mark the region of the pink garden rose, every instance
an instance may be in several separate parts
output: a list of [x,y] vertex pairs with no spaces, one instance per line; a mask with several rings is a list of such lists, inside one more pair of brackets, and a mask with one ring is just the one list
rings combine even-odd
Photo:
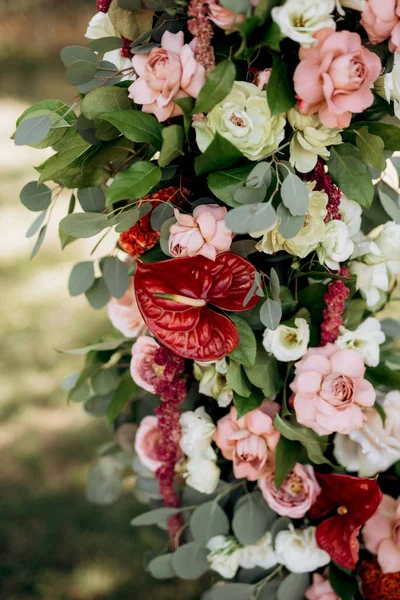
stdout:
[[129,97],[133,99],[135,103],[143,105],[142,111],[154,114],[160,122],[172,117],[181,115],[182,111],[173,101],[177,99],[190,96],[196,99],[205,81],[205,68],[194,58],[195,39],[189,44],[184,44],[184,33],[181,31],[175,34],[167,31],[162,36],[160,48],[156,48],[145,54],[136,54],[131,61],[138,77],[129,88]]
[[400,4],[399,0],[369,0],[365,4],[361,18],[361,24],[367,32],[369,40],[372,44],[378,44],[389,38],[389,48],[392,52],[399,51],[400,45]]
[[192,215],[180,213],[178,209],[173,210],[178,222],[170,226],[169,250],[172,256],[177,257],[189,257],[201,255],[214,261],[218,254],[228,251],[231,246],[233,234],[226,226],[224,219],[228,209],[221,207],[215,204],[209,204],[207,205],[201,205],[195,208]]
[[316,499],[321,490],[319,485],[315,477],[313,468],[309,465],[302,465],[297,463],[280,488],[277,490],[274,483],[274,473],[270,472],[263,475],[258,479],[258,485],[268,505],[278,514],[282,516],[287,516],[294,519],[301,518],[306,514]]
[[362,46],[361,39],[357,33],[346,31],[335,32],[332,28],[325,28],[318,31],[313,35],[318,41],[317,47],[300,48],[299,54],[300,62],[294,73],[294,85],[298,100],[298,108],[302,114],[311,115],[318,111],[321,123],[330,128],[346,128],[350,123],[353,113],[361,113],[373,103],[374,97],[369,86],[374,83],[381,71],[381,61],[377,56]]
[[162,434],[157,425],[158,421],[157,417],[153,416],[146,416],[141,422],[136,434],[135,443],[135,450],[142,464],[152,471],[155,472],[163,463],[157,459],[157,448],[161,442]]
[[107,306],[108,314],[110,320],[113,326],[118,330],[127,338],[134,338],[145,332],[147,328],[137,306],[133,287],[132,283],[123,297],[119,299],[111,298]]
[[339,596],[335,593],[327,577],[327,571],[325,571],[323,575],[316,573],[313,574],[313,581],[311,586],[306,590],[305,595],[306,600],[340,600]]
[[156,340],[149,336],[140,336],[132,347],[132,357],[130,365],[130,370],[132,378],[137,384],[147,391],[154,394],[155,392],[154,385],[154,381],[158,374],[158,367],[154,361],[154,356],[156,351],[160,346]]
[[275,451],[280,435],[273,426],[273,417],[279,409],[275,403],[265,401],[260,408],[247,413],[244,417],[237,419],[237,412],[235,407],[231,407],[230,413],[219,420],[213,438],[225,458],[233,461],[233,471],[236,478],[246,478],[250,481],[256,481],[264,472],[273,471]]
[[361,355],[355,350],[342,350],[333,344],[328,344],[320,348],[310,348],[301,360],[295,364],[295,377],[290,386],[294,394],[292,398],[298,422],[312,429],[319,435],[324,435],[336,432],[347,434],[361,427],[364,421],[362,407],[372,407],[377,396],[371,383],[364,379],[365,367]]
[[380,567],[383,573],[400,572],[400,495],[397,500],[388,495],[384,495],[376,513],[366,523],[363,529],[363,537],[367,550],[377,555],[377,559]]
[[237,13],[228,9],[221,5],[220,0],[208,0],[208,15],[211,21],[216,25],[222,29],[228,32],[232,32],[237,30],[237,26],[245,20],[246,15],[241,13]]

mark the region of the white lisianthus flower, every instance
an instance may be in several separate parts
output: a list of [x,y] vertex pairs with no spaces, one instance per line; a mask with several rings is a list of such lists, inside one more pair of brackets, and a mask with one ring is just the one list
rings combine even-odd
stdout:
[[268,532],[255,544],[246,546],[240,549],[240,567],[247,569],[251,569],[256,567],[260,567],[264,569],[269,569],[277,564],[277,559],[272,544],[272,536],[270,532]]
[[374,264],[370,265],[356,261],[352,261],[349,266],[349,270],[351,274],[356,276],[356,286],[366,300],[367,307],[372,308],[376,306],[381,301],[381,292],[388,292],[389,288],[389,282],[388,271],[385,263]]
[[372,407],[364,410],[365,422],[361,428],[352,432],[348,435],[336,434],[334,441],[334,455],[339,464],[343,466],[349,471],[358,472],[360,477],[371,477],[390,468],[394,463],[400,460],[400,391],[393,391],[388,393],[382,403],[386,416],[385,424],[383,424],[381,416],[376,409]]
[[215,491],[216,488],[220,479],[220,475],[221,471],[214,460],[206,458],[190,458],[186,464],[186,469],[187,473],[185,474],[186,484],[200,492],[206,494],[210,494]]
[[385,224],[374,241],[378,247],[381,255],[384,259],[391,274],[396,275],[400,273],[400,224],[396,223],[392,221]]
[[302,530],[298,529],[294,529],[294,525],[289,525],[290,529],[278,533],[275,542],[275,551],[278,563],[282,564],[290,571],[296,573],[311,572],[328,564],[331,560],[329,554],[318,546],[315,536],[316,527],[308,527]]
[[363,358],[364,362],[367,366],[374,367],[378,366],[380,359],[380,344],[384,343],[386,338],[385,334],[381,329],[381,324],[375,317],[369,317],[353,331],[349,330],[342,326],[340,328],[340,334],[336,341],[336,345],[342,349],[353,349],[360,353]]
[[214,432],[216,428],[211,418],[206,412],[202,405],[194,411],[187,411],[181,414],[180,418],[181,432],[180,445],[181,449],[185,455],[193,459],[198,458],[206,458],[212,460],[216,458],[215,453],[211,446],[212,438]]
[[226,579],[232,579],[235,575],[239,567],[241,554],[240,547],[235,538],[222,535],[218,535],[210,539],[207,544],[207,548],[210,552],[207,557],[210,567]]
[[339,263],[346,261],[350,257],[354,250],[354,243],[349,237],[349,231],[345,223],[339,220],[333,220],[326,223],[325,232],[319,247],[317,249],[317,253],[321,264],[325,263],[331,270],[339,270]]
[[293,326],[289,326],[282,324],[277,327],[274,331],[266,329],[263,336],[263,345],[267,352],[272,353],[277,360],[284,362],[297,361],[306,353],[310,337],[310,330],[309,325],[304,318],[296,318]]
[[329,28],[336,29],[336,24],[331,14],[335,8],[335,0],[287,0],[283,5],[272,9],[272,18],[278,25],[283,35],[298,43],[304,47],[308,47],[316,45],[316,41],[313,35],[316,31],[325,28]]
[[227,139],[231,143],[250,160],[254,161],[259,160],[273,153],[278,148],[279,144],[284,138],[284,131],[286,120],[282,115],[272,116],[265,93],[254,84],[236,80],[230,93],[221,102],[214,106],[205,119],[197,121],[193,124],[196,131],[196,140],[199,148],[203,153],[213,140],[216,133]]
[[290,143],[290,162],[299,172],[306,173],[311,171],[315,166],[319,156],[327,159],[331,155],[327,147],[328,146],[340,144],[342,140],[339,129],[333,129],[325,127],[320,121],[318,115],[307,116],[301,115],[297,108],[293,108],[288,111],[287,116],[288,121],[293,129],[295,130]]
[[396,117],[400,118],[400,58],[398,53],[394,53],[394,60],[393,67],[391,72],[379,77],[374,84],[374,91],[389,102],[392,100],[394,104],[394,110]]
[[201,362],[194,362],[194,377],[200,382],[199,389],[200,393],[213,398],[217,401],[219,406],[223,408],[227,407],[233,400],[233,391],[227,384],[225,376],[227,372],[228,365],[225,357],[217,361]]
[[350,199],[342,192],[340,202],[339,211],[343,221],[348,228],[349,236],[352,239],[358,234],[361,228],[362,214],[362,208],[359,203],[355,201]]
[[[99,12],[90,20],[85,36],[86,38],[94,40],[106,37],[120,37],[113,25],[107,13]],[[128,68],[132,68],[132,63],[131,59],[122,56],[120,49],[117,49],[112,51],[106,52],[103,56],[103,60],[113,63],[120,71]],[[133,72],[129,75],[122,78],[122,81],[127,80],[134,80],[136,77]]]

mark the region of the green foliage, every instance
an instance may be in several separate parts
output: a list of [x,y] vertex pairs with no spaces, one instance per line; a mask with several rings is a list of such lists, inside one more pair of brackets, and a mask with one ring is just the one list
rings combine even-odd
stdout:
[[242,234],[258,231],[266,229],[275,223],[276,219],[276,214],[272,205],[268,203],[254,203],[246,205],[240,206],[229,211],[228,212],[225,218],[225,222],[228,228],[235,233]]
[[172,553],[168,553],[157,557],[153,559],[148,563],[147,568],[151,575],[157,579],[168,579],[176,576],[172,566]]
[[199,546],[196,542],[190,542],[179,547],[178,550],[173,553],[172,562],[172,566],[177,576],[185,580],[197,579],[209,569],[209,565],[207,559],[207,551]]
[[384,170],[386,162],[383,152],[384,150],[384,141],[378,136],[370,133],[368,127],[364,126],[357,130],[356,140],[356,144],[359,150],[361,159],[365,164],[380,171]]
[[274,481],[276,489],[279,490],[279,489],[296,464],[307,458],[307,454],[300,442],[289,440],[282,435],[279,440],[276,450],[276,466],[274,474]]
[[67,167],[68,167],[89,148],[90,144],[83,139],[77,132],[71,131],[71,135],[65,135],[62,139],[55,155],[46,160],[38,169],[40,174],[39,180],[39,184],[52,180],[57,182]]
[[180,125],[172,125],[162,130],[162,138],[163,140],[158,163],[160,167],[165,167],[176,158],[183,155],[184,133],[184,128]]
[[164,507],[152,510],[139,515],[131,520],[131,525],[135,527],[140,526],[144,526],[155,525],[164,520],[169,518],[169,517],[179,513],[180,509]]
[[31,117],[21,122],[16,131],[14,141],[17,146],[26,145],[32,145],[41,142],[49,134],[51,127],[51,120],[49,114]]
[[400,223],[400,198],[398,193],[384,182],[380,182],[377,187],[378,187],[378,193],[381,204],[383,208],[389,217],[398,223]]
[[238,206],[239,204],[234,198],[235,193],[240,189],[253,169],[252,165],[244,165],[246,166],[239,167],[225,171],[216,171],[209,174],[207,182],[210,189],[216,197],[229,206],[234,207]]
[[279,374],[277,362],[273,356],[268,354],[259,342],[257,349],[257,353],[254,366],[250,367],[244,367],[246,375],[251,383],[262,390],[264,397],[272,397],[277,394],[282,385],[282,381]]
[[141,111],[129,110],[118,111],[112,112],[106,112],[100,117],[113,125],[128,139],[134,142],[151,144],[155,149],[160,150],[163,143],[163,138],[162,133],[163,127],[154,116]]
[[207,542],[213,537],[219,535],[226,535],[229,533],[230,525],[228,518],[223,510],[216,501],[211,501],[200,505],[196,508],[191,517],[189,525],[190,531],[196,543],[200,546],[204,548],[207,546]]
[[66,233],[76,238],[86,238],[91,237],[101,232],[104,228],[108,226],[108,220],[107,215],[96,213],[76,213],[65,216],[61,221],[60,224],[61,229]]
[[234,515],[232,522],[232,529],[235,536],[243,546],[255,544],[260,540],[271,527],[276,519],[277,515],[266,503],[260,491],[256,491],[250,494],[247,494],[239,499],[235,506]]
[[112,425],[121,412],[125,405],[131,400],[135,393],[141,389],[137,385],[133,380],[129,371],[125,377],[121,380],[117,389],[108,408],[107,415],[108,422]]
[[334,591],[338,596],[342,600],[352,600],[356,594],[357,586],[357,581],[356,577],[352,574],[350,574],[332,562],[329,569],[329,581]]
[[279,415],[276,415],[274,422],[275,427],[283,436],[292,441],[297,441],[301,443],[307,451],[310,461],[315,464],[327,464],[333,467],[332,463],[323,455],[326,449],[326,438],[316,435],[311,429],[301,426],[295,422],[282,419]]
[[292,173],[288,173],[283,182],[280,191],[283,203],[293,216],[304,216],[307,212],[309,200],[309,193],[307,187],[299,177]]
[[260,317],[261,321],[265,326],[268,329],[273,331],[277,329],[279,325],[280,321],[282,317],[282,309],[280,304],[278,301],[268,298],[262,305],[260,311]]
[[210,590],[207,594],[207,600],[252,600],[253,597],[256,590],[256,586],[250,584],[240,583],[224,583],[226,584],[216,586]]
[[231,352],[229,356],[237,362],[245,366],[251,367],[254,366],[256,358],[257,346],[256,339],[252,329],[242,318],[234,315],[230,315],[230,319],[234,322],[238,330],[240,339],[238,345],[233,352]]
[[23,205],[30,210],[35,212],[38,211],[45,211],[49,206],[51,202],[52,193],[50,189],[45,185],[38,185],[36,181],[33,181],[26,184],[23,188],[20,193],[20,199]]
[[99,118],[105,113],[110,113],[117,112],[120,114],[124,111],[129,111],[132,105],[127,93],[127,90],[119,87],[101,87],[89,92],[83,99],[81,103],[81,108],[82,112],[86,118],[91,120]]
[[267,88],[267,99],[272,115],[277,115],[285,112],[291,108],[296,103],[293,85],[293,79],[289,71],[288,63],[282,59],[278,54],[274,54],[273,59],[273,66],[272,71]]
[[217,133],[205,152],[195,159],[195,171],[197,176],[213,171],[223,170],[233,165],[243,158],[242,154],[236,147],[223,137]]
[[122,298],[128,288],[129,282],[128,270],[129,270],[127,263],[123,262],[116,257],[109,256],[101,260],[100,264],[106,286],[112,296],[116,298]]
[[139,199],[146,195],[149,191],[159,183],[161,176],[161,169],[152,162],[142,161],[135,163],[125,171],[120,171],[116,176],[113,182],[109,188],[107,199],[107,204],[112,204],[120,200],[130,198]]
[[123,42],[121,38],[113,36],[106,37],[92,40],[88,43],[90,49],[96,52],[100,52],[104,53],[118,49],[123,48]]
[[230,359],[226,376],[227,382],[230,388],[234,390],[239,396],[247,398],[251,395],[252,391],[250,386],[240,364],[234,360]]
[[95,281],[94,265],[92,261],[85,261],[74,265],[69,278],[68,286],[69,292],[71,296],[77,296],[85,292],[92,287]]
[[253,388],[248,391],[248,396],[243,396],[235,391],[233,393],[233,402],[235,407],[237,411],[237,415],[238,419],[242,418],[246,414],[260,407],[265,398],[263,393],[259,390]]
[[361,160],[359,151],[353,146],[349,144],[343,144],[331,148],[328,163],[329,172],[335,182],[344,193],[364,207],[369,208],[373,200],[374,190],[370,174],[367,167]]
[[91,468],[88,475],[86,492],[88,500],[95,504],[106,505],[113,504],[122,494],[123,488],[121,468],[119,464],[113,457],[106,456],[99,459],[98,463]]
[[104,307],[108,303],[110,296],[108,289],[106,285],[103,276],[96,279],[94,284],[85,294],[87,299],[89,303],[94,309],[98,310]]
[[83,210],[86,212],[98,213],[103,211],[105,207],[105,195],[103,191],[100,187],[91,187],[79,189],[77,194],[79,202]]
[[277,600],[303,600],[306,591],[310,584],[310,577],[308,573],[290,573],[282,582],[278,590],[277,595]]
[[208,73],[205,84],[201,89],[193,110],[194,114],[209,112],[212,108],[226,97],[230,92],[236,77],[236,69],[234,63],[229,59],[220,62],[213,70]]

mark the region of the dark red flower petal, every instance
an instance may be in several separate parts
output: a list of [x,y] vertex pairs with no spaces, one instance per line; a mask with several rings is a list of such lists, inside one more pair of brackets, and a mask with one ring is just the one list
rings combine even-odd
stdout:
[[322,522],[316,529],[316,539],[319,546],[329,554],[333,561],[342,566],[349,569],[354,569],[358,559],[359,545],[357,537],[360,530],[360,526],[355,526],[351,519],[346,515],[341,516],[337,515],[329,518]]

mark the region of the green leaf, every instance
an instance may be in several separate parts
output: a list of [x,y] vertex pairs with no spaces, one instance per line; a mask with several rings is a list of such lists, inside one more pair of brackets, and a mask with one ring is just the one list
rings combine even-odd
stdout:
[[30,260],[31,260],[35,257],[43,243],[46,233],[47,229],[47,225],[44,225],[40,230],[39,234],[36,241],[30,256]]
[[94,417],[102,417],[106,416],[108,408],[112,400],[113,392],[109,392],[109,393],[91,396],[84,402],[83,407],[84,411],[88,414]]
[[107,414],[108,422],[112,425],[121,412],[124,407],[132,398],[135,393],[140,390],[139,386],[135,383],[131,377],[130,373],[127,373],[127,375],[121,382],[113,398],[111,403],[108,408]]
[[65,354],[76,355],[85,355],[93,351],[99,351],[101,352],[105,351],[114,350],[121,346],[126,340],[122,339],[114,339],[94,344],[86,346],[86,347],[68,350],[57,350]]
[[232,522],[232,529],[236,538],[243,546],[256,544],[265,534],[269,530],[276,519],[277,515],[267,504],[260,491],[256,491],[250,494],[247,494],[238,501],[235,506],[234,515]]
[[114,503],[121,495],[123,490],[123,486],[121,474],[121,468],[115,459],[108,456],[106,456],[99,459],[98,463],[91,468],[88,477],[86,493],[89,501],[95,504],[104,505],[108,505]]
[[302,228],[304,224],[304,216],[293,216],[287,208],[282,203],[278,205],[277,211],[277,215],[280,220],[278,228],[278,232],[286,239],[290,239],[296,236]]
[[172,562],[172,566],[177,576],[185,580],[195,580],[202,576],[209,568],[209,564],[207,560],[207,556],[208,552],[200,547],[196,542],[190,542],[179,547],[178,550],[173,553]]
[[51,202],[52,193],[50,189],[45,185],[38,185],[36,181],[32,181],[24,186],[20,193],[20,199],[23,205],[27,208],[32,211],[42,211],[46,210],[49,206]]
[[306,449],[311,462],[317,464],[328,464],[333,466],[331,462],[325,457],[323,453],[326,447],[326,443],[325,438],[318,436],[309,428],[303,427],[298,424],[283,419],[278,415],[275,416],[274,423],[275,427],[283,436],[292,441],[299,441]]
[[191,517],[189,527],[195,541],[202,547],[206,547],[208,541],[213,537],[219,535],[226,535],[229,533],[230,523],[224,511],[217,502],[211,501],[203,504],[196,508]]
[[175,217],[170,217],[172,218],[165,220],[161,227],[159,243],[162,250],[166,256],[170,257],[168,239],[169,241],[169,232],[171,225],[175,223],[176,221]]
[[262,304],[260,311],[260,317],[261,321],[267,329],[274,331],[278,328],[280,321],[282,317],[282,309],[280,304],[276,301],[269,298]]
[[79,202],[82,208],[86,212],[99,213],[103,211],[105,207],[105,196],[103,190],[99,187],[89,187],[85,188],[79,189],[77,194]]
[[231,166],[243,158],[242,154],[236,147],[223,137],[217,133],[212,141],[203,154],[195,158],[195,171],[197,176],[198,176],[211,171],[217,171],[222,170]]
[[129,40],[137,40],[138,37],[152,29],[153,17],[153,12],[146,10],[139,10],[135,11],[122,9],[117,2],[113,2],[107,13],[114,27],[118,33]]
[[293,107],[296,101],[293,86],[293,78],[289,72],[288,65],[279,55],[275,54],[273,57],[273,64],[272,71],[267,88],[267,98],[270,109],[273,116],[286,112],[292,107]]
[[106,286],[113,297],[118,299],[123,297],[128,287],[129,283],[128,267],[127,263],[123,262],[116,257],[107,257],[102,260],[100,264]]
[[99,39],[91,40],[88,45],[90,49],[96,52],[100,52],[104,53],[119,49],[123,47],[123,42],[121,38],[113,36],[108,37],[100,38]]
[[252,600],[257,589],[255,585],[248,584],[244,583],[226,583],[222,585],[219,584],[207,592],[206,600]]
[[265,45],[278,52],[280,51],[280,43],[283,37],[280,29],[278,24],[272,21],[270,26],[268,30],[262,39],[262,45]]
[[278,589],[277,596],[277,600],[303,600],[306,591],[310,584],[310,577],[308,573],[290,573],[282,582]]
[[278,302],[280,302],[280,283],[278,275],[275,269],[271,268],[270,272],[269,281],[269,285],[273,299]]
[[303,446],[298,442],[289,440],[282,435],[279,440],[276,450],[276,457],[274,477],[275,488],[278,490],[294,467],[296,463],[298,463],[305,453]]
[[77,61],[68,66],[66,73],[66,78],[69,83],[74,86],[79,86],[87,83],[91,81],[95,75],[97,70],[97,65],[91,62],[85,61]]
[[249,0],[221,0],[220,3],[222,6],[235,13],[245,13],[249,10],[250,4]]
[[381,389],[390,390],[400,390],[400,371],[395,371],[387,367],[382,365],[374,368],[367,368],[366,374],[366,378],[376,387]]
[[386,149],[396,151],[398,151],[400,144],[400,128],[394,124],[392,125],[380,122],[364,122],[352,123],[351,127],[358,130],[359,128],[368,127],[369,133],[380,137],[383,141]]
[[235,233],[242,234],[263,230],[268,228],[276,222],[276,214],[274,209],[270,203],[255,203],[242,206],[229,211],[228,212],[225,218],[225,222],[228,228]]
[[159,579],[167,579],[175,577],[175,573],[172,566],[172,553],[168,553],[157,557],[153,559],[148,563],[147,568],[150,573],[154,578]]
[[269,398],[275,396],[281,387],[282,383],[279,374],[277,362],[275,358],[267,353],[261,343],[259,343],[257,349],[257,353],[254,366],[250,367],[244,367],[245,372],[250,382],[255,386],[259,388],[263,391],[265,397]]
[[229,206],[233,207],[237,207],[238,203],[234,200],[234,196],[238,189],[240,189],[253,169],[252,165],[246,165],[244,166],[225,171],[216,171],[209,174],[207,182],[210,189],[216,197]]
[[233,394],[233,402],[235,407],[237,411],[237,418],[240,419],[248,413],[260,407],[265,398],[264,394],[259,390],[252,389],[248,397],[243,396],[234,391]]
[[272,545],[275,550],[275,541],[277,534],[281,531],[289,530],[289,525],[292,524],[291,520],[287,517],[279,517],[273,524],[270,531],[271,532],[272,544]]
[[104,307],[108,303],[110,296],[108,289],[104,281],[104,277],[100,277],[96,279],[94,284],[85,294],[88,301],[92,308],[96,309],[100,309]]
[[155,207],[151,215],[151,221],[150,221],[152,229],[156,231],[160,231],[162,226],[164,222],[173,217],[174,213],[174,207],[168,202],[164,202]]
[[90,144],[83,139],[78,132],[72,132],[70,136],[66,135],[61,141],[63,147],[55,155],[51,157],[40,166],[40,171],[39,184],[51,180],[58,176],[61,171],[70,165],[89,148]]
[[382,138],[370,133],[368,127],[364,126],[357,131],[356,140],[356,144],[360,152],[360,156],[362,161],[369,166],[380,171],[385,170],[386,162],[383,152],[385,147]]
[[280,191],[283,203],[293,216],[304,216],[307,212],[309,201],[309,193],[307,188],[303,181],[295,174],[289,173],[284,180]]
[[262,203],[266,196],[267,189],[264,183],[258,187],[242,187],[237,190],[234,195],[234,201],[239,205],[254,203]]
[[229,387],[241,396],[247,398],[251,395],[252,391],[247,382],[241,366],[239,363],[234,360],[230,359],[226,377]]
[[131,141],[142,143],[148,143],[158,150],[161,150],[163,141],[162,132],[164,127],[154,116],[141,111],[131,110],[122,110],[124,111],[106,112],[100,117],[113,125]]
[[76,213],[65,216],[61,221],[60,224],[61,229],[71,236],[78,238],[86,238],[91,237],[101,232],[108,224],[107,215],[95,213]]
[[159,167],[165,167],[176,158],[184,154],[183,150],[184,136],[184,128],[180,125],[173,125],[166,127],[162,130],[162,135],[163,141],[158,161]]
[[118,234],[126,231],[132,227],[138,222],[141,217],[140,211],[135,208],[128,211],[124,211],[115,217],[114,222],[118,223],[116,224],[115,230]]
[[249,174],[246,180],[246,186],[255,188],[260,187],[264,184],[267,189],[270,185],[272,180],[272,175],[271,164],[267,162],[263,161],[256,164]]
[[77,296],[85,292],[92,287],[95,281],[94,266],[92,261],[86,261],[74,265],[70,275],[68,284],[69,292],[71,296]]
[[366,165],[361,161],[359,152],[355,147],[350,144],[342,144],[330,149],[330,157],[328,161],[328,169],[330,174],[340,189],[349,197],[356,201],[361,205],[367,208],[371,206],[374,194],[374,188],[370,174]]
[[77,62],[89,62],[95,65],[99,64],[98,63],[98,59],[95,53],[90,49],[84,46],[68,46],[63,48],[60,54],[61,59],[64,65],[67,67]]
[[27,231],[25,235],[26,239],[34,236],[40,228],[47,214],[46,209],[39,214],[30,226]]
[[398,223],[400,223],[400,198],[397,192],[394,190],[384,182],[381,182],[378,186],[378,192],[380,201],[385,211],[392,219]]
[[103,368],[92,377],[91,382],[93,389],[96,394],[102,395],[107,394],[116,389],[118,382],[118,370],[115,368],[107,368]]
[[32,117],[21,122],[15,133],[14,141],[17,146],[36,144],[40,142],[49,134],[51,127],[51,121],[50,116],[48,114],[39,116]]
[[234,63],[229,59],[220,62],[213,70],[208,73],[205,84],[204,84],[199,93],[195,106],[193,110],[194,114],[209,112],[212,108],[226,97],[230,92],[236,77],[236,69]]
[[256,339],[252,329],[242,318],[234,315],[230,315],[230,318],[237,327],[239,334],[239,343],[235,350],[228,355],[240,364],[250,367],[254,365],[256,357],[257,347]]
[[400,321],[392,318],[387,318],[381,321],[381,326],[383,331],[387,336],[392,337],[399,337],[400,339]]
[[334,591],[339,597],[342,600],[351,600],[355,597],[357,589],[357,581],[355,576],[346,572],[340,568],[333,562],[331,562],[328,575],[329,581]]
[[178,514],[182,510],[178,508],[161,507],[144,513],[136,517],[131,521],[131,525],[135,527],[138,526],[142,526],[155,525],[162,521],[163,521],[174,515]]
[[86,118],[92,120],[101,117],[105,113],[112,113],[116,111],[120,112],[127,111],[131,112],[131,102],[128,96],[128,92],[126,89],[117,87],[101,87],[88,93],[83,99],[81,105],[82,112]]
[[161,169],[152,162],[143,161],[135,163],[125,171],[117,173],[115,178],[109,189],[108,198],[108,205],[127,198],[139,199],[146,195],[152,188],[158,184],[161,178]]

